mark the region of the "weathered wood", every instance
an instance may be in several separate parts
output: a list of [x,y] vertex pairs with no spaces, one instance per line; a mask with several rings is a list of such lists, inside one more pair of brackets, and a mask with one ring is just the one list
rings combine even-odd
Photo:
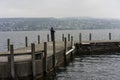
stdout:
[[70,34],[68,34],[68,41],[70,41]]
[[111,40],[111,33],[109,33],[109,40]]
[[90,32],[89,37],[89,41],[93,40],[92,39],[92,34]]
[[28,47],[28,39],[26,35],[25,40],[25,47]]
[[43,64],[43,75],[46,76],[47,72],[47,42],[44,42],[44,51]]
[[40,35],[38,35],[38,44],[40,44]]
[[[71,36],[71,48],[72,50],[73,42],[73,36]],[[71,52],[71,61],[73,58],[73,52]]]
[[64,34],[62,34],[62,41],[64,41]]
[[67,43],[66,36],[64,40],[66,41],[64,41],[64,45],[65,49],[64,50],[64,55],[63,53],[64,57],[63,55],[64,59],[64,63],[66,66],[66,57],[67,47]]
[[55,64],[56,59],[55,55],[56,51],[55,40],[54,38],[53,43],[53,69],[55,68],[56,62]]
[[10,39],[7,39],[7,48],[9,52],[10,49]]
[[32,74],[34,80],[36,76],[36,75],[35,62],[35,44],[33,43],[31,43],[31,47],[32,59]]
[[79,42],[81,45],[82,41],[82,34],[80,32],[79,37]]
[[14,46],[12,45],[10,45],[10,67],[11,71],[10,69],[11,73],[11,78],[14,79],[15,79],[15,71],[14,58]]
[[49,42],[50,41],[49,38],[49,34],[47,34],[47,41]]

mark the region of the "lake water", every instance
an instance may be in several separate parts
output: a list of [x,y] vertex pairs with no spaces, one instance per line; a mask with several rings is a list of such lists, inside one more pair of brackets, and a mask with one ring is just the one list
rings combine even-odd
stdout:
[[53,76],[53,75],[47,78],[46,80],[120,80],[120,55],[100,55],[88,56],[88,55],[83,57],[79,56],[75,57],[74,61],[68,64],[68,66],[64,67],[60,67],[57,72],[56,75]]
[[[47,34],[51,33],[48,31],[14,31],[12,32],[0,32],[0,52],[5,51],[7,51],[7,39],[9,38],[11,40],[11,44],[13,44],[15,48],[24,47],[25,45],[25,36],[28,36],[28,42],[30,46],[30,43],[34,43],[33,42],[37,44],[37,36],[40,35],[41,37],[41,42],[43,42],[47,41]],[[92,40],[106,40],[110,39],[108,37],[109,32],[112,33],[112,40],[120,40],[120,32],[118,28],[118,30],[116,29],[112,30],[114,29],[103,29],[98,30],[62,30],[56,31],[55,35],[56,37],[57,42],[58,40],[62,40],[62,34],[64,33],[67,38],[67,34],[69,33],[74,37],[74,41],[77,42],[78,42],[79,38],[79,33],[82,33],[82,38],[83,42],[85,40],[89,40],[89,33],[92,33]]]
[[[76,56],[73,61],[69,63],[66,67],[60,67],[54,76],[53,75],[47,78],[46,80],[120,80],[120,55],[97,55],[91,56],[87,55],[87,56],[80,57],[82,56]],[[29,45],[33,42],[37,44],[37,38],[38,34],[41,35],[41,42],[43,42],[47,41],[47,34],[49,34],[49,31],[19,31],[17,32],[0,32],[0,51],[6,51],[7,49],[7,39],[9,38],[11,39],[11,43],[15,45],[15,48],[24,47],[25,45],[25,36],[28,36]],[[92,33],[92,40],[108,40],[109,32],[112,33],[112,40],[120,40],[120,31],[116,29],[115,30],[107,29],[105,30],[66,30],[56,31],[56,40],[63,40],[61,39],[63,32],[67,38],[67,34],[69,33],[74,37],[74,41],[77,42],[79,39],[79,33],[82,33],[82,40],[89,40],[89,33]]]

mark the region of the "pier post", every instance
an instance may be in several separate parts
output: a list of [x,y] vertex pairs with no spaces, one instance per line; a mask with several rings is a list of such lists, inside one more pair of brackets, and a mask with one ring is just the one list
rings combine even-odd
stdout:
[[89,41],[93,40],[92,39],[92,34],[90,32],[89,37]]
[[[73,42],[73,36],[71,36],[71,48],[72,50]],[[73,52],[71,52],[71,61],[73,58]]]
[[109,40],[111,40],[111,33],[109,33]]
[[12,45],[10,45],[10,66],[11,76],[12,80],[16,79],[15,78],[15,72],[14,59],[14,46]]
[[63,53],[64,57],[64,65],[66,65],[66,58],[67,46],[67,41],[66,36],[64,40],[64,45],[65,49],[64,50],[64,55]]
[[49,42],[50,41],[49,38],[49,34],[47,34],[47,41]]
[[64,41],[64,34],[62,34],[62,41]]
[[81,45],[82,41],[82,34],[80,32],[79,37],[79,42]]
[[38,35],[38,44],[40,44],[40,35]]
[[70,41],[70,34],[68,34],[68,41]]
[[9,52],[10,49],[10,39],[7,39],[7,48]]
[[36,76],[36,75],[35,62],[35,44],[33,43],[31,43],[31,47],[32,59],[32,74],[34,80]]
[[55,55],[56,51],[55,40],[55,39],[54,37],[53,44],[53,69],[55,69],[55,68],[56,62],[55,64],[56,59]]
[[28,47],[28,39],[26,35],[25,40],[25,47]]
[[44,51],[43,64],[43,75],[46,76],[47,74],[47,42],[44,42]]

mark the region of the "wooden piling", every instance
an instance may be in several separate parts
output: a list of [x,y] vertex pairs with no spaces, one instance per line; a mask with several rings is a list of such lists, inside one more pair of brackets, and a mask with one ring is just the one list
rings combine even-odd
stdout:
[[10,39],[7,39],[7,48],[9,52],[10,49]]
[[111,33],[109,33],[109,40],[111,40]]
[[35,44],[33,43],[31,43],[31,47],[32,59],[32,74],[34,80],[36,76],[36,75],[35,62]]
[[68,41],[70,41],[70,34],[68,34]]
[[44,42],[44,51],[43,64],[43,75],[46,76],[47,74],[47,42]]
[[40,44],[40,35],[38,35],[38,44]]
[[25,47],[28,47],[28,39],[26,35],[25,40]]
[[82,41],[82,36],[80,32],[79,37],[79,42],[81,45]]
[[56,51],[55,40],[54,38],[53,43],[53,69],[55,68],[56,62],[55,64],[56,59],[55,55]]
[[[71,36],[71,50],[73,47],[73,36]],[[71,60],[73,60],[73,52],[71,52]]]
[[15,79],[15,72],[14,59],[14,46],[12,45],[10,45],[10,65],[11,77],[13,80]]
[[49,42],[50,41],[49,38],[49,34],[47,34],[47,41]]
[[62,41],[64,41],[64,34],[62,34]]
[[89,37],[89,41],[93,40],[92,39],[92,34],[90,32]]
[[64,65],[66,65],[66,58],[67,46],[67,40],[65,36],[64,43],[64,49],[65,47],[64,52],[63,56],[64,54]]

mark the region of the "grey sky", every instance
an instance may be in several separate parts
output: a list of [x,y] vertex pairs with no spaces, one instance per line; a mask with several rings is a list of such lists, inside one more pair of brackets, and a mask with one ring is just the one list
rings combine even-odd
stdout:
[[81,16],[90,17],[109,18],[120,18],[120,0],[0,0],[0,17],[77,17]]

